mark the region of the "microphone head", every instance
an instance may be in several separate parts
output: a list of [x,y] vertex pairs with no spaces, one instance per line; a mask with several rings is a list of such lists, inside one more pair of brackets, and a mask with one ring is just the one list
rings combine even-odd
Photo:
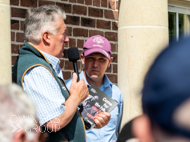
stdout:
[[76,61],[80,59],[79,54],[78,48],[76,47],[70,47],[67,52],[68,52],[68,55],[69,61],[73,61],[71,62]]

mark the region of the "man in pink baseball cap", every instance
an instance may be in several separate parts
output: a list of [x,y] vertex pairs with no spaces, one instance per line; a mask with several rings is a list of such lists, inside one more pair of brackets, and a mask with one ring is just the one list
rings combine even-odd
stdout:
[[[111,57],[111,46],[109,41],[105,38],[99,35],[96,35],[91,37],[84,43],[83,48],[83,54],[81,54],[82,66],[83,64],[84,68],[80,75],[79,74],[80,79],[84,79],[88,87],[92,85],[94,85],[109,96],[118,103],[118,106],[117,106],[110,112],[111,116],[109,123],[105,126],[101,128],[97,129],[86,130],[87,142],[101,141],[106,142],[116,142],[117,140],[117,135],[121,119],[122,113],[122,108],[123,96],[121,91],[116,85],[111,82],[105,74],[106,71],[108,67],[110,67],[113,57]],[[66,83],[67,88],[70,88],[70,86],[72,79],[68,79]],[[104,112],[102,115],[106,115],[108,114]]]
[[113,58],[112,60],[111,56],[111,46],[108,40],[105,38],[99,35],[95,35],[97,36],[93,36],[88,39],[83,46],[83,50],[84,56],[91,55],[89,54],[96,53],[100,53],[107,57],[109,59],[110,59],[110,57],[112,62]]

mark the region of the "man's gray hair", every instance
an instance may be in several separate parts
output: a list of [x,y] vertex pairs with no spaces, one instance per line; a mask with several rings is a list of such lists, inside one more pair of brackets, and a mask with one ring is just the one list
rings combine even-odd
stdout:
[[59,7],[55,5],[45,5],[43,6],[35,8],[32,8],[28,10],[27,15],[25,20],[24,29],[24,37],[26,42],[30,42],[34,44],[38,44],[42,35],[43,31],[47,31],[55,35],[57,34],[58,26],[59,26],[57,22],[58,21],[58,17],[62,18],[64,20],[66,19],[66,15],[64,11]]
[[20,130],[24,130],[29,141],[30,140],[34,138],[34,132],[30,132],[30,130],[34,130],[32,129],[38,127],[36,123],[37,120],[34,119],[37,119],[35,106],[32,101],[28,98],[27,94],[23,91],[21,87],[15,84],[10,84],[12,85],[0,85],[0,140],[4,142],[11,142],[15,133],[19,131]]

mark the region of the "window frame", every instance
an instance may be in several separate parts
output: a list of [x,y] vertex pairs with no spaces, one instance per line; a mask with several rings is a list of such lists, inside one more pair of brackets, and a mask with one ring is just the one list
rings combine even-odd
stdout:
[[[190,16],[190,1],[180,1],[180,2],[176,0],[170,0],[168,3],[168,12],[172,12],[176,14],[176,18],[175,16],[176,22],[176,39],[178,42],[179,38],[179,14],[183,14],[187,16]],[[189,34],[190,32],[190,27],[187,28],[187,26],[184,31],[185,32],[185,36]],[[186,19],[185,23],[186,25],[190,25],[190,21],[189,21]]]

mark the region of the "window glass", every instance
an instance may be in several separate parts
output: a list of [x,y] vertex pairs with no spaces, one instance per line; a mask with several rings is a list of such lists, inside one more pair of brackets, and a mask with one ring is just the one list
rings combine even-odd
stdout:
[[185,36],[189,35],[190,31],[190,16],[188,15],[175,12],[170,12],[168,13],[169,31],[169,42],[176,41],[177,39],[177,41],[181,38]]
[[178,27],[179,25],[179,38],[184,36],[185,33],[184,28],[184,14],[179,14],[179,20],[178,18],[179,23]]
[[170,42],[174,40],[176,40],[176,13],[171,12],[170,11],[168,15],[170,16],[168,16],[169,20],[168,18],[169,24],[169,38]]

